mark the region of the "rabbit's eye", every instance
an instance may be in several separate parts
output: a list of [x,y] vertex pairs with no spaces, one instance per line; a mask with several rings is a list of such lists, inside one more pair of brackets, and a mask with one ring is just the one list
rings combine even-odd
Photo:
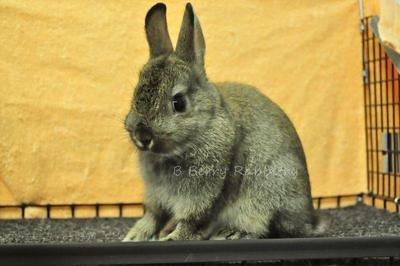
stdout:
[[175,112],[184,112],[186,108],[186,101],[184,95],[183,96],[180,92],[173,97],[172,103],[173,107],[173,108]]

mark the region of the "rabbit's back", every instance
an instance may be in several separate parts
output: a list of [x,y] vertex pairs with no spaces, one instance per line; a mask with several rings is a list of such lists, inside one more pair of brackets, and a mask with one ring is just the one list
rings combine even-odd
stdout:
[[[305,190],[309,191],[309,184],[307,166],[301,142],[292,123],[282,109],[267,97],[262,94],[255,88],[249,85],[234,83],[215,83],[217,89],[222,97],[225,107],[230,115],[236,127],[236,135],[240,135],[240,149],[239,149],[246,161],[241,163],[247,164],[252,163],[250,159],[254,157],[254,166],[268,166],[268,164],[275,163],[283,167],[297,172],[296,178],[301,180],[298,185],[303,186]],[[289,183],[288,186],[295,185]],[[307,192],[305,196],[310,196]]]
[[299,150],[298,156],[304,159],[304,156],[301,143],[296,131],[293,125],[287,116],[281,108],[267,97],[258,91],[255,87],[244,84],[227,82],[225,83],[216,83],[214,84],[222,97],[226,106],[234,121],[240,128],[246,132],[260,132],[260,139],[270,139],[266,145],[269,150],[269,154],[276,152],[281,153],[287,150]]
[[[243,223],[232,226],[246,228],[258,221],[261,229],[266,217],[271,217],[270,222],[280,234],[295,235],[309,234],[309,228],[315,224],[315,216],[312,206],[309,179],[305,158],[301,143],[292,123],[284,112],[273,102],[259,92],[252,86],[235,83],[216,83],[215,85],[223,99],[224,104],[231,116],[236,126],[237,134],[241,136],[237,155],[231,164],[240,167],[239,178],[242,178],[241,187],[236,199],[221,212],[220,218],[222,223]],[[237,219],[238,210],[247,210],[244,216],[250,219]],[[289,232],[287,227],[293,228],[294,232]],[[289,226],[281,225],[282,221],[290,225]],[[239,175],[235,170],[233,175]],[[232,186],[232,190],[238,189]],[[292,226],[297,223],[298,227]]]

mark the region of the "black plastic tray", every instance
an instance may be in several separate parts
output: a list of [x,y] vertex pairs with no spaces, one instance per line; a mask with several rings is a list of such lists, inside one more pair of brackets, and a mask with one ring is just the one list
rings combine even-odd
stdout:
[[346,238],[312,238],[249,240],[225,241],[201,241],[143,242],[131,242],[100,244],[62,244],[4,245],[0,246],[0,265],[86,265],[116,265],[139,264],[175,263],[216,262],[241,261],[258,261],[312,259],[385,257],[400,258],[400,236],[398,237],[368,237]]

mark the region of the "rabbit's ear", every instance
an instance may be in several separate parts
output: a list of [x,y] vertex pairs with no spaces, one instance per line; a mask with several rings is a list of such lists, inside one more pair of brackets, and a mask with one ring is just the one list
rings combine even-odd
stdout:
[[205,43],[199,20],[195,14],[191,4],[187,3],[181,27],[178,39],[175,53],[176,52],[177,56],[187,62],[197,64],[204,66]]
[[150,59],[164,54],[169,54],[173,52],[173,48],[168,31],[167,23],[166,18],[166,8],[165,4],[161,3],[156,3],[148,12],[145,19],[145,28],[147,39],[149,45],[150,51]]

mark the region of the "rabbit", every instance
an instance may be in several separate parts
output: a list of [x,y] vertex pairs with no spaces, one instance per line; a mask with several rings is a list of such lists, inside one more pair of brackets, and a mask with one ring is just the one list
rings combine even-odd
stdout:
[[150,52],[149,59],[140,72],[130,109],[125,120],[125,127],[138,150],[138,157],[145,190],[144,195],[145,213],[134,225],[123,241],[168,240],[243,239],[253,239],[275,237],[303,237],[313,235],[318,224],[318,217],[312,203],[308,171],[302,145],[294,127],[282,109],[252,86],[235,83],[213,83],[208,80],[204,65],[205,43],[200,24],[191,4],[187,3],[176,47],[174,51],[168,32],[166,17],[166,6],[159,2],[149,10],[145,19],[145,30]]

